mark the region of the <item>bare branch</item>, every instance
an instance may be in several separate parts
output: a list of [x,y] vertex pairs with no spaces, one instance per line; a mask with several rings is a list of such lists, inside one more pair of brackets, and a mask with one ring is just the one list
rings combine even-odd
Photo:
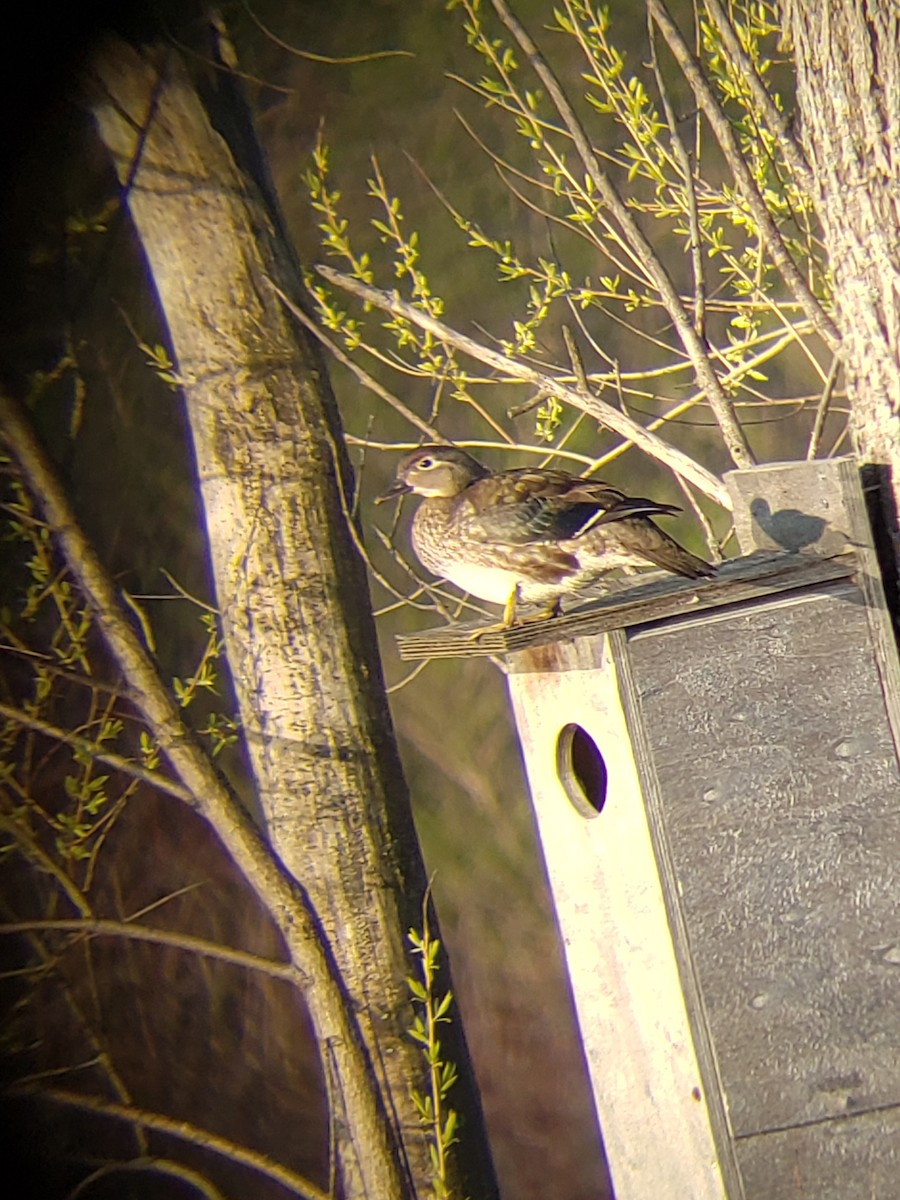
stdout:
[[[215,768],[190,735],[146,651],[120,608],[114,585],[79,526],[57,474],[33,430],[24,408],[4,389],[0,388],[0,430],[43,510],[44,516],[70,569],[91,606],[111,654],[127,683],[130,695],[185,788],[212,824],[251,886],[270,911],[288,947],[291,959],[309,980],[305,995],[319,1035],[330,1040],[332,1051],[340,1063],[342,1090],[335,1103],[346,1105],[355,1140],[363,1147],[387,1147],[393,1143],[355,1018],[350,1014],[334,962],[323,938],[318,919],[301,885],[286,873],[239,802],[225,786]],[[400,1185],[391,1153],[386,1154],[382,1176],[391,1193]]]
[[66,920],[42,920],[7,922],[0,924],[0,935],[15,935],[23,933],[40,933],[44,931],[69,932],[92,937],[117,937],[175,948],[237,966],[296,984],[304,982],[294,963],[281,963],[242,950],[230,948],[203,938],[168,930],[148,928],[135,922],[85,918]]
[[689,243],[694,284],[694,324],[699,337],[705,337],[706,317],[706,286],[703,265],[699,217],[693,167],[690,156],[678,129],[678,124],[658,61],[653,26],[648,14],[648,33],[651,55],[650,64],[653,71],[669,130],[673,153],[684,181],[690,239]]
[[422,419],[398,398],[381,385],[377,380],[362,368],[334,342],[316,322],[297,305],[295,305],[273,281],[268,280],[272,289],[295,319],[314,335],[336,360],[349,369],[366,388],[371,391],[432,440],[440,440],[440,435],[434,427]]
[[589,414],[606,427],[611,429],[684,478],[723,507],[730,510],[732,505],[726,489],[717,477],[681,451],[665,443],[627,416],[592,394],[587,395],[534,368],[491,349],[445,325],[392,293],[384,292],[356,280],[321,263],[315,269],[327,281],[386,311],[402,316],[473,358],[486,364],[508,377],[522,380]]
[[709,122],[736,181],[763,237],[770,254],[782,277],[813,326],[833,352],[839,348],[841,339],[838,329],[810,289],[789,252],[743,157],[731,126],[698,63],[661,0],[647,0],[649,13],[659,28]]
[[816,415],[807,450],[807,460],[814,460],[817,456],[826,419],[829,411],[840,367],[840,360],[835,356],[817,407]]
[[616,189],[602,168],[583,127],[559,82],[528,33],[511,12],[504,0],[491,0],[496,12],[526,55],[549,95],[574,143],[586,171],[604,204],[612,213],[624,232],[627,242],[656,288],[691,361],[699,383],[718,422],[726,448],[737,466],[744,467],[753,465],[755,459],[716,374],[703,339],[699,336],[670,275]]
[[146,1173],[169,1177],[186,1183],[207,1200],[226,1200],[222,1192],[211,1183],[203,1174],[173,1160],[154,1156],[146,1155],[129,1160],[106,1163],[81,1180],[79,1184],[68,1193],[67,1200],[77,1200],[93,1187],[95,1183],[112,1175],[127,1173]]
[[348,56],[330,56],[313,52],[296,47],[278,36],[260,18],[252,5],[246,0],[242,0],[242,7],[247,15],[265,37],[275,45],[296,57],[309,61],[331,65],[350,65],[397,57],[415,58],[411,51],[399,50],[388,50],[367,52]]

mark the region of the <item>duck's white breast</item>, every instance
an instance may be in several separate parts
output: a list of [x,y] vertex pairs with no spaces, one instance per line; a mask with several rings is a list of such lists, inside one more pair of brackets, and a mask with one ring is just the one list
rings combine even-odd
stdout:
[[468,564],[454,564],[448,567],[445,563],[444,568],[444,576],[461,589],[484,600],[499,604],[505,604],[521,579],[520,575],[512,571],[493,566],[479,566]]

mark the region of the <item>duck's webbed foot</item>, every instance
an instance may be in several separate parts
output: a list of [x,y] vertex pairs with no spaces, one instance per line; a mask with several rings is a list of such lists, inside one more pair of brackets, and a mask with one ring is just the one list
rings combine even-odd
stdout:
[[513,591],[505,604],[503,615],[500,621],[481,628],[471,633],[470,640],[475,641],[489,633],[504,631],[509,629],[516,625],[524,625],[538,622],[553,618],[561,614],[562,606],[561,597],[557,596],[535,613],[516,619],[516,613],[519,596],[518,585]]

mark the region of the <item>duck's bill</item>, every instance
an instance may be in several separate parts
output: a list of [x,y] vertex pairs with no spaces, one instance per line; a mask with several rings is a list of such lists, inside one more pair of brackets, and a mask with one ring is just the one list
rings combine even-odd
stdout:
[[411,492],[412,488],[405,482],[397,480],[383,493],[375,497],[375,503],[379,504],[395,498],[403,494]]

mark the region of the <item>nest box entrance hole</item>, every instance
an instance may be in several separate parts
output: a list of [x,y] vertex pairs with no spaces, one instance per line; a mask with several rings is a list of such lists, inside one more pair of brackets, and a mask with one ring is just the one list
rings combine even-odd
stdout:
[[604,759],[593,738],[577,723],[569,723],[562,728],[557,739],[557,772],[567,796],[575,808],[582,816],[590,818],[597,816],[602,810],[606,801],[608,774]]

